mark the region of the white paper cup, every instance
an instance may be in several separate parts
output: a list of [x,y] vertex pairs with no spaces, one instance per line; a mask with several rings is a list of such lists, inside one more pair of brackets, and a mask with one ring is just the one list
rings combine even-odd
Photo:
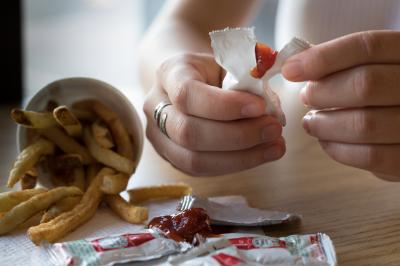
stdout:
[[[68,106],[77,101],[85,99],[95,99],[100,101],[108,106],[115,112],[116,112],[127,129],[128,133],[132,135],[134,149],[137,161],[139,162],[143,148],[143,128],[140,119],[136,110],[129,100],[118,90],[112,86],[104,82],[95,79],[78,77],[76,78],[68,78],[55,81],[49,84],[40,90],[30,99],[25,107],[26,110],[37,111],[44,111],[49,100],[54,100],[59,104]],[[17,150],[22,151],[29,143],[28,136],[26,128],[18,126],[17,131]],[[47,182],[41,182],[41,185],[48,186]]]

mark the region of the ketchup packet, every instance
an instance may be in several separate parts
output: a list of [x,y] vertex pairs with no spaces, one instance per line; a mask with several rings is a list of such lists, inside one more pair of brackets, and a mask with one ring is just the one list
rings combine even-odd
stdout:
[[173,265],[198,266],[231,266],[254,265],[259,265],[259,264],[248,262],[240,256],[238,249],[233,246],[229,246],[222,249],[213,252],[213,253],[203,256],[192,259],[179,264],[170,263]]
[[286,124],[285,116],[281,108],[279,97],[269,86],[269,80],[275,75],[279,73],[284,62],[289,57],[310,47],[309,43],[298,38],[293,38],[278,54],[266,45],[258,43],[254,33],[254,28],[233,28],[235,29],[225,28],[227,29],[210,32],[211,43],[216,61],[227,73],[222,83],[222,89],[243,90],[256,94],[264,98],[266,103],[266,114],[272,115],[278,119],[282,125]]
[[169,258],[170,265],[214,265],[218,266],[222,265],[226,266],[241,265],[292,265],[299,266],[303,265],[328,266],[332,266],[337,265],[335,250],[329,236],[321,233],[304,235],[293,235],[286,237],[275,238],[262,235],[233,233],[235,234],[226,234],[219,238],[209,238],[206,243],[189,251],[185,254]]
[[179,243],[171,239],[167,238],[160,232],[149,229],[138,232],[93,239],[86,239],[45,245],[46,252],[50,255],[53,264],[58,265],[78,266],[99,265],[112,265],[117,263],[147,261],[159,258],[186,250],[190,246],[186,243]]
[[178,205],[177,209],[182,211],[183,210],[191,208],[201,208],[205,210],[209,216],[211,225],[240,226],[252,227],[272,225],[288,223],[292,221],[300,219],[300,216],[296,214],[280,211],[275,211],[259,209],[250,207],[246,199],[242,196],[230,196],[232,200],[228,204],[227,202],[223,203],[211,198],[203,198],[192,195],[188,195],[183,197]]

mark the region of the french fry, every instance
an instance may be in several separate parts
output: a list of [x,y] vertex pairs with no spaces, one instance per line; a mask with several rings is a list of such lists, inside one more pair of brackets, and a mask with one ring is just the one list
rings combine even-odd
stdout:
[[89,187],[93,180],[101,169],[102,168],[100,164],[96,163],[95,164],[91,164],[87,167],[86,176],[86,183],[87,187]]
[[33,176],[37,177],[38,175],[38,171],[36,167],[33,167],[33,168],[27,171],[26,173],[32,176]]
[[51,113],[45,112],[41,112],[27,111],[19,109],[13,109],[11,112],[11,118],[17,123],[23,126],[33,128],[42,129],[52,127],[57,125],[56,121],[53,117]]
[[59,187],[40,194],[36,195],[32,197],[26,201],[19,204],[6,213],[2,219],[0,219],[0,235],[7,233],[11,231],[37,213],[48,208],[51,205],[64,197],[76,195],[81,195],[82,193],[78,188],[74,187]]
[[111,167],[119,171],[130,175],[134,172],[136,164],[132,161],[126,158],[111,150],[100,147],[94,139],[90,131],[90,128],[84,128],[84,134],[83,132],[84,141],[89,150],[91,155],[98,161],[102,163],[107,166]]
[[80,100],[82,101],[78,101],[72,104],[71,109],[77,118],[86,121],[90,121],[92,122],[98,119],[98,118],[94,111],[93,110],[91,105],[91,101],[87,100]]
[[94,122],[91,127],[93,135],[94,138],[99,145],[103,148],[109,149],[113,147],[114,145],[113,138],[112,140],[111,134],[108,129],[108,128],[102,125],[98,122]]
[[103,179],[103,182],[101,186],[102,191],[106,194],[118,194],[125,190],[128,184],[129,178],[129,176],[125,174],[121,173],[116,173],[118,174],[109,175],[105,175]]
[[106,195],[106,201],[109,206],[119,217],[128,222],[134,224],[140,224],[144,222],[148,219],[148,208],[145,207],[135,206],[127,202],[119,195]]
[[92,107],[95,113],[107,124],[110,129],[117,148],[117,152],[121,155],[133,161],[134,157],[133,146],[130,140],[129,135],[125,127],[120,119],[116,113],[104,104],[98,101],[92,100]]
[[81,100],[74,102],[71,106],[72,109],[75,110],[79,110],[94,114],[92,115],[97,118],[96,114],[94,112],[92,107],[93,103],[94,100],[88,99],[84,99],[86,100]]
[[39,130],[39,133],[56,144],[60,149],[66,153],[73,154],[79,154],[82,158],[83,165],[84,164],[88,164],[93,162],[94,161],[92,157],[86,147],[85,147],[80,144],[75,140],[62,131],[60,128],[56,127],[52,127],[44,130]]
[[96,100],[89,99],[87,100],[82,100],[73,104],[72,108],[88,112],[93,112],[103,120],[107,124],[111,131],[112,136],[116,144],[117,148],[117,152],[121,155],[129,159],[134,160],[134,155],[133,146],[129,136],[128,132],[117,114],[106,105]]
[[42,188],[39,188],[35,189],[28,189],[20,191],[12,191],[0,193],[0,212],[4,212],[8,211],[20,203],[29,199],[34,196],[47,191],[47,190]]
[[130,203],[138,203],[149,200],[160,199],[179,198],[186,195],[191,194],[192,188],[186,184],[180,183],[175,184],[169,184],[153,186],[138,188],[131,189],[127,191],[129,195],[130,199]]
[[53,115],[58,124],[62,126],[68,134],[69,135],[73,137],[79,137],[82,133],[82,126],[80,122],[71,111],[67,106],[59,106],[53,110]]
[[37,182],[37,176],[34,176],[28,173],[26,173],[21,177],[20,181],[21,189],[24,190],[28,189],[32,189],[36,186]]
[[61,214],[65,212],[69,211],[75,207],[80,201],[82,197],[83,196],[73,196],[69,197],[66,197],[60,200],[50,207],[43,215],[41,219],[40,223],[45,223],[55,218]]
[[94,122],[97,118],[97,117],[95,113],[88,110],[78,109],[72,107],[71,110],[71,111],[75,116],[75,117],[81,121]]
[[52,243],[64,236],[69,232],[76,229],[80,225],[89,220],[94,214],[98,206],[102,199],[103,194],[100,188],[104,175],[114,174],[114,170],[104,167],[106,168],[101,169],[83,196],[79,204],[76,205],[72,210],[63,213],[57,217],[46,223],[39,224],[28,229],[28,236],[36,245],[40,244],[43,240],[47,240],[48,242]]
[[[134,143],[117,114],[104,104],[95,100],[85,100],[73,104],[71,108],[60,106],[54,101],[48,101],[45,112],[36,112],[14,109],[11,115],[14,120],[37,134],[37,140],[23,151],[18,157],[11,171],[7,186],[13,186],[21,179],[22,194],[0,194],[0,235],[9,232],[34,215],[46,210],[39,225],[29,228],[28,233],[29,238],[36,244],[40,244],[44,240],[54,242],[90,219],[94,214],[103,197],[113,211],[123,219],[132,223],[143,223],[148,217],[148,208],[131,205],[117,194],[126,189],[130,176],[134,171],[137,163],[134,159]],[[29,189],[36,185],[37,173],[31,171],[37,164],[38,168],[42,163],[38,164],[39,160],[46,163],[49,167],[47,172],[57,185],[70,185],[70,187],[58,187],[48,191],[41,189],[41,194],[32,193],[37,189]],[[56,146],[62,150],[64,154],[54,156]],[[73,138],[82,136],[83,144]],[[81,122],[86,123],[87,127],[83,128]],[[85,174],[84,165],[88,166]],[[115,151],[111,150],[115,145]],[[82,193],[86,187],[86,192]]]
[[33,168],[25,173],[21,178],[20,181],[21,189],[23,190],[27,189],[31,189],[35,187],[37,182],[38,173],[36,167]]
[[85,191],[86,186],[85,173],[83,167],[76,167],[72,172],[72,182],[68,185],[73,186],[74,186],[78,188],[83,191]]
[[54,152],[55,146],[53,143],[42,138],[40,138],[32,144],[27,147],[18,155],[16,160],[10,172],[10,175],[7,184],[8,187],[13,187],[19,180],[28,170],[32,169],[42,156],[47,154],[51,154]]

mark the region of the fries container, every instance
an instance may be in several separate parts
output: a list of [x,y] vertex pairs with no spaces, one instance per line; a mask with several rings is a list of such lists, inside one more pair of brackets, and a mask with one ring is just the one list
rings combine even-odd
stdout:
[[[68,78],[55,81],[47,85],[36,93],[26,104],[25,109],[35,111],[44,111],[49,100],[54,100],[60,105],[65,105],[69,106],[77,101],[87,99],[93,99],[101,101],[118,114],[121,120],[127,129],[129,134],[132,136],[136,160],[139,161],[143,148],[143,128],[138,114],[135,108],[127,97],[122,94],[118,89],[104,82],[95,79],[78,77],[74,78]],[[18,126],[17,131],[17,148],[19,152],[28,145],[31,140],[32,136],[26,128]],[[49,186],[50,182],[47,180],[37,180],[43,186]]]

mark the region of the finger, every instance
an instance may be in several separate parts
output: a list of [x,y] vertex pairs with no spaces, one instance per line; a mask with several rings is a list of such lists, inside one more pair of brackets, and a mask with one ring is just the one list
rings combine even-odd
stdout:
[[174,166],[182,171],[194,176],[202,176],[219,175],[231,173],[251,168],[267,162],[279,159],[285,152],[285,144],[283,138],[281,138],[271,143],[262,144],[252,148],[240,151],[218,152],[205,152],[191,151],[175,143],[162,134],[154,125],[149,125],[146,132],[147,136],[159,154],[170,162]]
[[[271,142],[281,136],[282,132],[282,127],[278,120],[271,116],[264,116],[257,118],[251,118],[233,121],[219,121],[204,119],[183,114],[173,105],[169,105],[163,109],[163,113],[167,113],[166,127],[169,137],[177,144],[190,150],[199,151],[219,151],[240,150],[252,147],[262,143]],[[149,123],[156,125],[152,112],[153,112],[155,103],[161,101],[163,95],[156,95],[152,92],[146,102],[144,109]]]
[[207,84],[206,78],[190,63],[166,62],[159,72],[159,81],[161,86],[165,91],[172,103],[182,112],[189,115],[216,120],[234,120],[242,118],[261,116],[265,111],[265,105],[264,101],[261,97],[244,92],[228,90],[223,90],[218,87]]
[[388,106],[400,104],[400,92],[399,88],[400,80],[400,67],[397,65],[366,65],[338,72],[320,80],[309,82],[302,90],[300,94],[301,99],[307,105],[319,109],[340,107]]
[[365,31],[344,36],[312,47],[292,57],[286,61],[282,69],[283,76],[290,80],[295,81],[316,80],[331,73],[346,69],[353,66],[371,63],[396,63],[400,62],[400,53],[398,53],[398,48],[400,41],[400,32],[392,31]]
[[396,122],[400,120],[400,107],[389,107],[385,108],[371,108],[355,109],[324,111],[310,111],[303,119],[303,126],[309,134],[321,140],[349,143],[392,144],[400,143],[400,123]]
[[327,142],[321,141],[320,143],[325,152],[336,161],[351,166],[367,170],[374,172],[378,172],[387,175],[400,176],[400,171],[399,164],[397,159],[400,155],[400,145],[375,145],[353,144],[349,144],[334,142]]
[[183,114],[172,105],[163,110],[168,113],[166,125],[167,132],[171,139],[177,144],[193,151],[229,151],[246,149],[264,143],[273,141],[279,138],[282,133],[282,127],[277,119],[271,116],[264,116],[257,118],[251,118],[234,121],[228,121],[224,122],[199,118]]

